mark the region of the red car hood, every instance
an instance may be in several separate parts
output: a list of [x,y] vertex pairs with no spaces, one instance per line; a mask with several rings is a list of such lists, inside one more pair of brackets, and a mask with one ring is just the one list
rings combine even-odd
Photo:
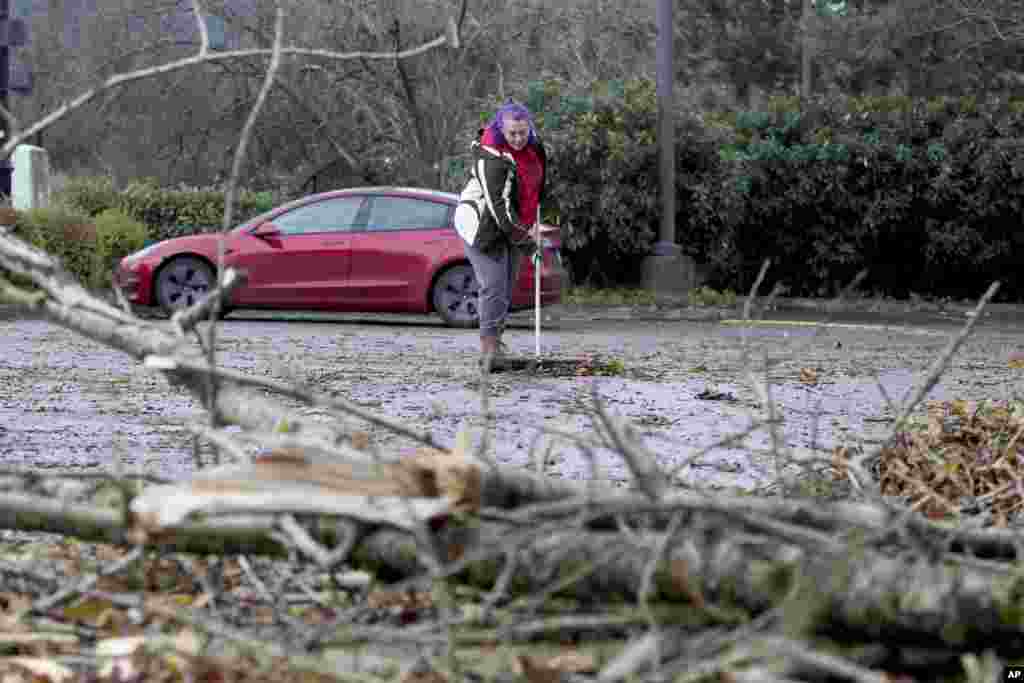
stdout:
[[[192,252],[205,256],[212,262],[216,263],[218,255],[218,243],[221,237],[221,233],[203,233],[164,240],[149,247],[149,251],[145,253],[144,258],[151,259],[161,259],[184,252]],[[225,238],[225,244],[229,245],[235,238],[235,234],[229,233]]]

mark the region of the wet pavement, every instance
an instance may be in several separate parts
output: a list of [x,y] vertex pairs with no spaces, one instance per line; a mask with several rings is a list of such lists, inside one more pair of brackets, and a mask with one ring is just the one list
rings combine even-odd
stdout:
[[[595,435],[590,411],[595,390],[612,414],[631,422],[663,466],[675,469],[699,450],[748,429],[767,409],[747,379],[749,373],[766,380],[783,420],[780,435],[788,447],[825,453],[836,446],[879,441],[896,411],[887,401],[900,401],[919,380],[963,321],[930,314],[833,316],[829,325],[812,324],[815,314],[792,315],[748,326],[738,322],[561,320],[547,323],[542,333],[542,359],[594,355],[623,362],[624,376],[552,378],[512,372],[493,376],[490,401],[496,416],[489,454],[501,462],[522,465],[535,463],[554,476],[627,480],[624,463],[607,448],[586,452],[566,442],[541,438],[537,425],[546,424],[583,435]],[[168,477],[182,476],[194,468],[189,423],[206,423],[206,417],[195,400],[131,359],[43,320],[0,319],[0,455],[7,466],[106,468],[117,462]],[[444,329],[431,319],[396,316],[276,316],[241,312],[222,323],[219,359],[225,366],[276,379],[294,379],[430,430],[440,442],[453,443],[458,429],[471,424],[476,442],[481,430],[476,331]],[[1006,365],[1011,352],[1024,350],[1024,323],[982,320],[930,398],[994,399],[1024,397],[1024,371]],[[712,448],[678,472],[688,483],[753,487],[774,477],[771,434],[760,428],[740,442]],[[505,339],[516,352],[534,354],[532,319],[523,315]],[[373,440],[387,451],[405,451],[412,442],[371,429]],[[329,419],[321,410],[304,409],[312,419]],[[541,447],[553,446],[545,462],[539,462]]]

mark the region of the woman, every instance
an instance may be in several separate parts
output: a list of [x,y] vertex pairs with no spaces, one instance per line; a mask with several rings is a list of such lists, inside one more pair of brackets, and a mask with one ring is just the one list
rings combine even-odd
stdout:
[[480,139],[472,144],[474,162],[470,179],[462,193],[455,220],[457,230],[464,241],[464,251],[474,270],[479,286],[479,302],[481,367],[493,371],[504,369],[505,347],[501,339],[510,306],[512,293],[522,259],[533,255],[540,216],[540,204],[544,197],[547,159],[546,152],[537,135],[530,112],[525,106],[511,101],[498,109],[492,121],[481,132]]

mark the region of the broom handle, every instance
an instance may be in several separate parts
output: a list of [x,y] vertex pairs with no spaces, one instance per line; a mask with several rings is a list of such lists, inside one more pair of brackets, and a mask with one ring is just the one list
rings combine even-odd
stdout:
[[535,349],[536,359],[540,361],[540,344],[541,304],[540,292],[541,290],[541,265],[543,257],[541,251],[539,223],[535,225],[535,234],[536,244],[534,268],[535,274],[534,278],[535,288]]

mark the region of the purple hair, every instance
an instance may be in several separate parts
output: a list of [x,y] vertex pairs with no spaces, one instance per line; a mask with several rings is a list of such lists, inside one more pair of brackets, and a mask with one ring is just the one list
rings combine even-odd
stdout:
[[503,122],[507,120],[524,120],[528,122],[529,128],[528,144],[537,144],[537,136],[532,116],[529,110],[526,106],[515,102],[510,99],[507,103],[501,106],[496,112],[494,117],[487,127],[491,130],[496,144],[503,144],[507,142],[502,130]]

